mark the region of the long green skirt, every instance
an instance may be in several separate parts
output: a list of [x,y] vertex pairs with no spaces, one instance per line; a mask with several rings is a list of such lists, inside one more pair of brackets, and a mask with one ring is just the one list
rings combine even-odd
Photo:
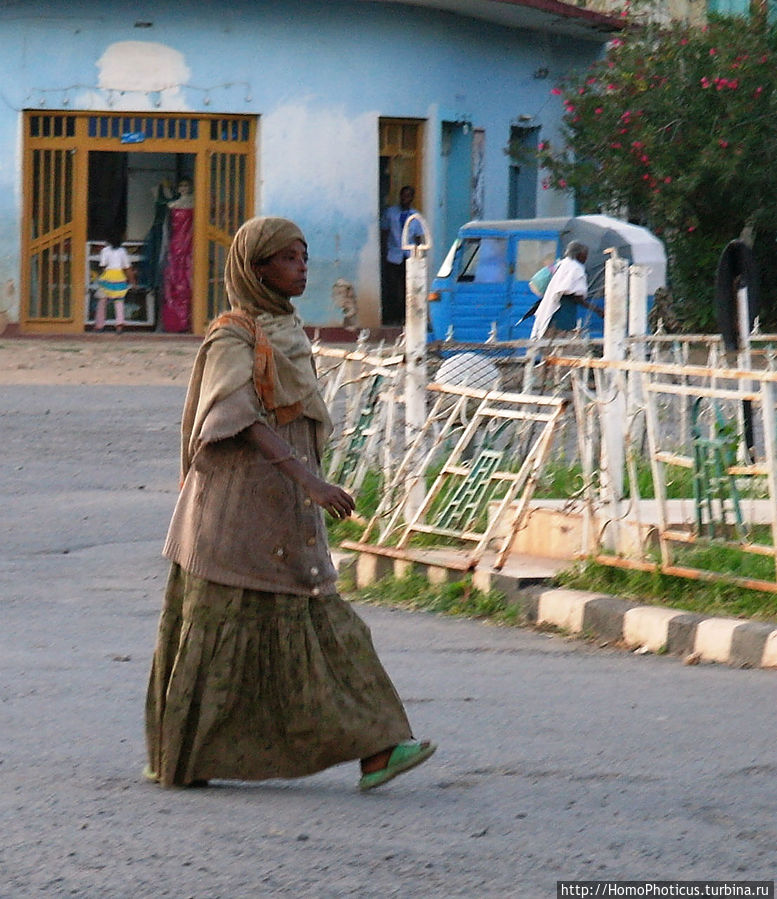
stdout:
[[412,736],[401,702],[374,649],[368,628],[340,596],[312,597],[273,594],[220,585],[195,577],[173,564],[168,581],[146,701],[146,731],[150,769],[164,786],[185,785],[197,780],[220,779],[256,780],[305,776],[338,763],[367,757]]

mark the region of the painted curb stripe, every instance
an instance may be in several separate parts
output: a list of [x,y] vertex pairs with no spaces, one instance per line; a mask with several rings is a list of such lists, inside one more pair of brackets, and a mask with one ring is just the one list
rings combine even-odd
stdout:
[[651,607],[647,606],[639,606],[628,610],[625,614],[623,625],[623,639],[628,645],[644,647],[653,652],[668,648],[669,623],[682,613],[677,610]]
[[744,623],[733,632],[729,663],[733,665],[751,667],[761,667],[763,663],[763,658],[766,645],[771,634],[775,632],[774,625],[752,621]]
[[777,667],[777,630],[773,630],[768,636],[764,645],[760,666],[767,667]]
[[596,595],[578,591],[560,590],[546,591],[540,595],[537,613],[537,622],[551,624],[577,634],[582,631],[586,604]]
[[697,626],[694,644],[694,650],[700,654],[702,658],[725,663],[729,662],[734,631],[744,623],[740,620],[734,619],[713,618],[702,620]]
[[694,651],[696,629],[699,623],[706,619],[703,615],[681,611],[679,615],[671,620],[668,624],[667,633],[667,651],[672,654],[686,656]]
[[592,634],[603,640],[610,642],[619,642],[623,640],[624,619],[627,611],[639,604],[600,594],[587,603],[584,614],[583,629],[586,633]]

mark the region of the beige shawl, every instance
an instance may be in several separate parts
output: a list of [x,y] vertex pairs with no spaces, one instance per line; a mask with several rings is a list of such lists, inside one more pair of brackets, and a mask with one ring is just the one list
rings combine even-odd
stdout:
[[[265,409],[281,425],[302,414],[317,422],[317,442],[320,454],[332,429],[330,417],[319,391],[308,338],[289,298],[271,289],[256,278],[252,262],[265,260],[304,236],[294,223],[282,218],[255,218],[246,222],[237,232],[229,252],[225,269],[226,288],[232,311],[222,315],[211,324],[195,360],[185,403],[182,422],[181,468],[183,480],[198,448],[200,435],[206,417],[215,404],[251,381]],[[241,421],[236,427],[235,433],[246,425]]]

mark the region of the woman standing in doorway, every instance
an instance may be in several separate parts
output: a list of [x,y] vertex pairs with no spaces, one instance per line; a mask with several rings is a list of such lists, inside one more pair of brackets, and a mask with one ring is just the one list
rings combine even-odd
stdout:
[[194,224],[194,206],[193,183],[189,177],[180,178],[177,186],[178,197],[168,203],[168,221],[169,233],[164,271],[163,288],[163,300],[161,313],[163,330],[172,333],[191,331],[192,278],[192,264]]
[[430,757],[436,746],[413,740],[404,708],[372,645],[369,629],[335,590],[336,573],[329,552],[322,508],[335,518],[348,518],[355,506],[350,494],[320,478],[319,460],[332,424],[317,385],[309,340],[290,300],[305,292],[308,248],[299,227],[284,218],[255,218],[238,230],[227,258],[225,278],[231,309],[212,323],[195,361],[182,418],[182,488],[163,552],[172,561],[147,696],[146,725],[149,760],[146,776],[167,786],[199,786],[212,778],[248,780],[305,776],[344,761],[361,759],[360,789],[373,789]]

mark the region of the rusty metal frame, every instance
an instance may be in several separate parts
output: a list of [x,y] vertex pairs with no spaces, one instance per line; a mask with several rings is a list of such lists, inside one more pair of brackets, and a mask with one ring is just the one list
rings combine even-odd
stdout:
[[[425,424],[407,451],[374,516],[368,523],[359,542],[350,545],[355,548],[374,551],[375,547],[382,547],[394,557],[409,557],[419,552],[409,545],[413,536],[423,534],[475,545],[466,555],[466,567],[475,567],[499,531],[508,523],[494,565],[497,570],[503,567],[515,535],[524,522],[540,471],[548,456],[555,428],[567,405],[563,398],[483,390],[453,385],[432,383],[427,386],[428,392],[439,394]],[[506,487],[484,529],[445,527],[426,522],[426,518],[443,489],[459,482],[470,473],[472,467],[461,459],[474,435],[493,420],[520,421],[541,426],[516,472],[498,469],[489,473],[489,483]],[[406,521],[402,513],[408,498],[418,483],[423,483],[435,453],[449,435],[461,429],[462,409],[472,399],[479,403],[414,514]],[[369,539],[378,524],[382,524],[377,540],[370,543]],[[398,536],[397,544],[390,548],[390,543]],[[436,434],[440,421],[445,422]]]
[[[646,420],[646,429],[658,516],[657,532],[661,555],[661,562],[651,562],[643,550],[640,558],[595,553],[595,561],[616,567],[653,571],[690,579],[733,584],[750,589],[777,593],[777,372],[627,361],[554,357],[546,360],[549,364],[572,368],[616,371],[622,379],[626,376],[639,378]],[[690,527],[679,529],[669,525],[665,469],[667,465],[694,468],[693,456],[661,446],[657,401],[661,395],[737,402],[748,401],[762,413],[764,458],[761,463],[744,464],[740,462],[724,466],[725,475],[733,477],[761,477],[766,479],[771,545],[749,541],[702,537]],[[675,564],[673,548],[676,543],[718,546],[772,558],[775,566],[775,581],[740,576]],[[735,381],[738,389],[716,385],[722,381]],[[694,377],[708,383],[704,384],[688,383]]]

